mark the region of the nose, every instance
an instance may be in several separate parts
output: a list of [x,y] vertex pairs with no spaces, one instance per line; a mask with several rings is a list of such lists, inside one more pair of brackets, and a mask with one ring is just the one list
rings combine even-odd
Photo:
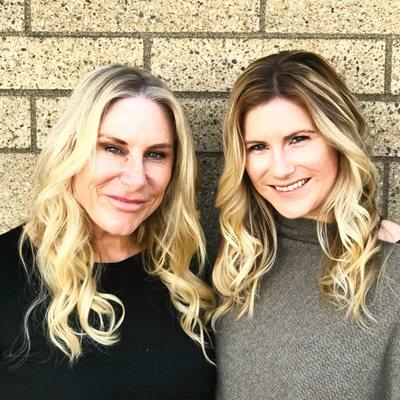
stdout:
[[121,181],[125,186],[136,190],[141,188],[146,185],[147,181],[144,163],[142,157],[138,156],[130,156],[125,161],[121,171],[120,178]]
[[269,167],[269,171],[271,175],[278,179],[285,179],[295,172],[296,166],[292,159],[286,154],[284,150],[278,150],[274,152],[273,151]]

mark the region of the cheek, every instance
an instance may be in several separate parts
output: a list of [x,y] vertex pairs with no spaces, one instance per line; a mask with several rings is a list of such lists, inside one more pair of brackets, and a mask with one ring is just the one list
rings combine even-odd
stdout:
[[148,179],[148,181],[151,185],[154,191],[158,194],[163,194],[168,186],[171,179],[172,173],[172,163],[171,165],[157,166],[158,165],[149,166],[146,172]]
[[91,188],[101,186],[107,183],[113,179],[119,176],[119,171],[111,166],[100,163],[96,163],[94,167],[93,174],[90,178],[89,181]]
[[305,166],[308,169],[316,176],[320,176],[323,180],[328,180],[335,177],[337,173],[338,167],[338,157],[337,152],[334,148],[329,147],[324,144],[323,146],[319,145],[318,146],[310,147],[307,152],[302,152],[301,157],[299,160],[299,165]]
[[88,164],[75,175],[73,185],[76,198],[79,204],[89,212],[90,210],[95,204],[98,194],[102,187],[107,186],[110,182],[114,182],[113,178],[118,176],[117,172],[108,166],[106,166],[101,163],[95,163],[93,171]]
[[76,199],[80,205],[86,208],[87,203],[89,202],[90,197],[87,189],[90,185],[91,179],[89,175],[89,171],[88,167],[84,167],[83,169],[76,174],[73,178],[73,189]]
[[335,180],[338,170],[338,156],[337,151],[333,149],[329,149],[321,161],[320,166],[321,170],[328,181],[329,180]]
[[266,172],[267,168],[267,166],[266,159],[265,161],[262,157],[258,157],[254,155],[251,154],[247,157],[246,162],[246,166],[245,164],[246,171],[249,177],[253,182],[255,184],[257,180],[262,178]]

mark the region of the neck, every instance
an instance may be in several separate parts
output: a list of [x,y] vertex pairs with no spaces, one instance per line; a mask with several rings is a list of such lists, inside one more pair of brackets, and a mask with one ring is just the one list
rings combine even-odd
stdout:
[[[310,218],[304,218],[289,219],[277,213],[275,216],[277,224],[277,228],[279,235],[289,238],[308,242],[319,243],[319,240],[317,232],[317,220]],[[327,230],[328,236],[334,236],[336,233],[336,224],[327,222],[325,226]]]
[[331,223],[335,221],[335,219],[333,211],[331,211],[329,212],[331,213],[322,215],[317,211],[314,212],[309,214],[301,218],[311,219],[317,221],[323,221],[321,222]]
[[130,257],[140,252],[141,250],[140,246],[134,243],[131,236],[118,236],[109,234],[106,232],[95,232],[94,246],[96,254],[95,261],[105,263],[118,262]]

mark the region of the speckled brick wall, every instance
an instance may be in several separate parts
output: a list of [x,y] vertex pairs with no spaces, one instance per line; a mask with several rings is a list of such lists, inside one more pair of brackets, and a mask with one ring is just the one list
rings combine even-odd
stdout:
[[243,67],[256,58],[282,49],[301,48],[316,51],[327,57],[347,80],[352,90],[362,102],[371,130],[366,140],[380,172],[378,203],[383,216],[400,223],[400,0],[367,1],[363,0],[303,0],[259,0],[211,1],[173,0],[156,1],[130,0],[0,0],[0,168],[0,231],[5,231],[23,220],[31,186],[32,170],[36,158],[67,97],[80,77],[101,64],[112,62],[123,62],[143,67],[162,77],[177,94],[187,111],[196,139],[203,181],[199,196],[206,230],[211,243],[216,241],[217,220],[213,204],[216,184],[222,165],[221,142],[221,125],[229,89]]

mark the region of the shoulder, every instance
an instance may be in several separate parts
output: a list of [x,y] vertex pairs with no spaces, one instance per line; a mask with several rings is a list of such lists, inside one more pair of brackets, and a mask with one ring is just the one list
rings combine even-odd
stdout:
[[398,305],[400,308],[400,244],[386,241],[380,240],[380,249],[379,253],[374,257],[380,272],[379,275],[379,279],[382,283],[386,282],[395,296],[392,300],[393,300],[392,306]]
[[[19,239],[23,230],[22,226],[20,226],[0,235],[0,334],[0,347],[8,351],[12,348],[14,342],[20,333],[21,322],[27,307],[32,301],[31,285],[29,283],[28,275],[25,270],[19,254]],[[26,261],[28,266],[31,261],[27,254]],[[3,356],[0,353],[0,362]]]
[[1,234],[0,235],[0,244],[4,244],[2,243],[15,239],[13,238],[17,238],[18,239],[21,234],[23,230],[23,225],[20,225],[7,231]]
[[[11,288],[18,284],[19,285],[26,280],[26,275],[19,253],[19,239],[23,230],[22,225],[0,235],[0,286],[1,292],[8,291],[11,286]],[[30,262],[32,260],[28,259],[26,261]],[[25,253],[28,256],[28,252]]]
[[399,241],[400,239],[400,225],[391,221],[387,220],[382,220],[379,229],[378,234],[378,238],[382,241],[383,241],[391,243],[395,243]]
[[378,237],[380,246],[380,251],[377,256],[380,265],[385,266],[387,265],[388,269],[391,271],[391,275],[397,278],[396,281],[400,282],[400,245],[399,241],[400,237],[400,225],[390,221],[386,220],[382,220],[380,226],[378,233]]
[[0,235],[0,268],[4,267],[4,263],[10,261],[14,260],[20,256],[18,256],[19,250],[19,239],[23,231],[22,225],[21,225],[7,232]]
[[22,233],[23,229],[22,225],[17,227],[0,235],[0,265],[4,259],[5,260],[10,258],[14,258],[18,253],[19,239]]
[[19,237],[23,230],[23,225],[19,225],[4,232],[0,234],[0,241],[1,243],[4,241],[9,240],[16,237],[20,238]]
[[394,222],[387,220],[381,220],[378,232],[378,238],[380,247],[380,251],[375,257],[379,264],[385,271],[389,272],[391,277],[400,284],[400,225]]

